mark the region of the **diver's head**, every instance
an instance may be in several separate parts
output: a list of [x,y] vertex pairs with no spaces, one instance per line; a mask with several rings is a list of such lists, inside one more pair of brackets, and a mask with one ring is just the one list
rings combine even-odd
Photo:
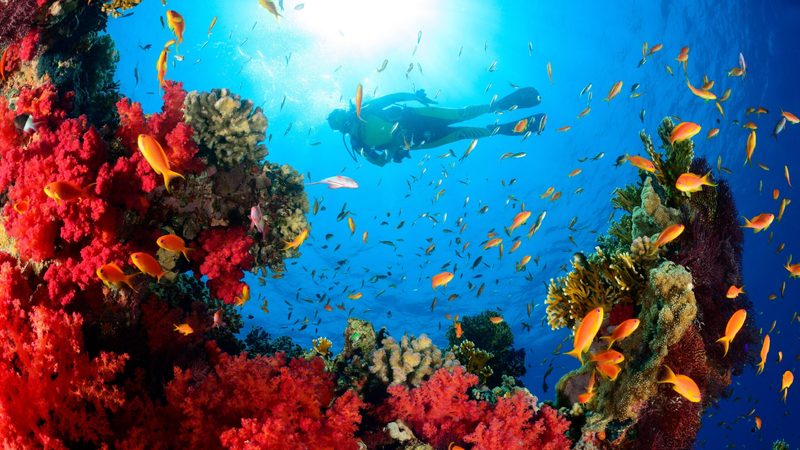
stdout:
[[342,132],[346,134],[350,132],[352,125],[352,118],[353,114],[343,109],[334,109],[329,115],[327,119],[329,125],[333,130]]

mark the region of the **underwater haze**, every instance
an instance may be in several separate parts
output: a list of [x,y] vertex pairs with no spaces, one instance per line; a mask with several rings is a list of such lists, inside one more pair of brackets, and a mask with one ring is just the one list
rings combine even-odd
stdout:
[[592,2],[440,0],[11,0],[0,7],[0,448],[448,449],[800,449],[800,392],[793,382],[800,366],[800,216],[795,193],[800,187],[799,2],[790,0]]
[[[570,330],[550,331],[544,307],[549,279],[564,275],[575,252],[592,253],[598,237],[608,231],[612,191],[639,178],[634,167],[614,165],[619,155],[642,154],[639,131],[654,135],[663,117],[671,116],[703,125],[694,152],[716,166],[718,157],[732,173],[712,172],[729,181],[740,215],[751,217],[763,212],[778,212],[772,189],[793,193],[784,178],[783,165],[800,175],[800,129],[790,125],[776,138],[770,136],[782,110],[800,111],[800,93],[794,75],[798,68],[794,41],[800,6],[795,2],[713,1],[635,2],[321,1],[285,2],[278,22],[256,2],[170,1],[167,7],[181,11],[188,25],[179,52],[186,59],[168,67],[168,78],[182,81],[187,91],[226,87],[261,106],[269,120],[269,161],[291,164],[311,182],[340,173],[358,180],[358,190],[327,190],[324,185],[306,186],[309,202],[319,201],[321,211],[309,217],[311,232],[297,260],[289,260],[283,277],[260,284],[248,276],[254,299],[268,301],[268,314],[259,308],[263,301],[251,301],[245,308],[245,327],[259,326],[307,347],[313,338],[326,336],[340,349],[347,317],[360,317],[396,335],[427,333],[439,346],[446,346],[447,315],[470,316],[488,309],[500,312],[513,331],[516,347],[525,348],[527,372],[521,381],[542,399],[554,398],[553,386],[560,376],[578,366],[575,359],[554,352]],[[766,448],[781,437],[797,449],[800,439],[796,426],[797,401],[780,399],[781,372],[797,368],[797,284],[783,268],[789,254],[798,252],[799,216],[789,207],[782,221],[763,233],[745,232],[743,268],[745,291],[753,303],[756,327],[766,330],[776,321],[768,367],[758,378],[750,365],[734,378],[728,393],[706,410],[696,448]],[[546,130],[525,140],[515,136],[496,136],[480,140],[468,159],[458,160],[470,143],[469,139],[433,149],[412,150],[410,159],[380,167],[349,157],[340,134],[330,129],[325,118],[334,109],[352,106],[357,84],[363,85],[366,101],[389,93],[423,90],[443,108],[485,104],[520,87],[534,86],[543,98],[536,108],[483,116],[469,123],[483,126],[522,119],[532,113],[547,113]],[[161,106],[154,66],[156,47],[173,35],[157,23],[165,9],[156,1],[145,1],[133,16],[110,21],[109,30],[121,54],[117,73],[122,93],[155,112]],[[500,234],[523,205],[535,216],[547,212],[540,230],[512,255],[479,249],[490,231]],[[713,104],[691,94],[677,55],[682,46],[691,48],[686,74],[695,86],[708,74],[718,95],[731,88],[723,118]],[[758,126],[758,145],[752,160],[766,167],[743,166],[748,131],[741,126],[752,119]],[[430,277],[446,269],[456,274],[446,289],[430,290]],[[664,47],[639,67],[643,42]],[[727,76],[738,64],[739,52],[746,58],[746,77]],[[602,100],[616,81],[623,80],[622,92],[608,103]],[[356,223],[355,234],[336,216],[345,208]],[[556,201],[539,198],[551,185],[564,194]],[[514,270],[523,254],[536,258],[523,271]],[[498,159],[504,152],[525,152],[525,158]],[[770,113],[746,115],[747,108],[762,106]],[[323,304],[343,304],[345,310],[324,311]],[[755,431],[752,408],[765,424]],[[593,99],[578,94],[590,82]],[[710,128],[720,129],[715,139],[704,138]],[[209,36],[206,27],[216,15],[219,19]],[[785,294],[769,300],[785,281]],[[358,301],[346,298],[352,292],[364,293]],[[576,117],[588,104],[592,110],[585,117]],[[630,98],[634,82],[642,96]],[[472,243],[465,252],[454,240]],[[781,348],[784,354],[779,365],[774,354]],[[573,169],[583,169],[579,176],[567,177]],[[460,232],[459,217],[469,226]]]

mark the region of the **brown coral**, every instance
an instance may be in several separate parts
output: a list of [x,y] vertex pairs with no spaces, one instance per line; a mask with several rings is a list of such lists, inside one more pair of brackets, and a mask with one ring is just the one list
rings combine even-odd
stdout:
[[380,380],[391,385],[405,384],[411,386],[417,386],[441,367],[458,364],[453,354],[449,352],[443,355],[440,349],[434,345],[427,335],[423,334],[416,338],[404,335],[399,344],[391,336],[382,340],[382,347],[377,349],[372,355],[373,363],[369,370],[378,376]]

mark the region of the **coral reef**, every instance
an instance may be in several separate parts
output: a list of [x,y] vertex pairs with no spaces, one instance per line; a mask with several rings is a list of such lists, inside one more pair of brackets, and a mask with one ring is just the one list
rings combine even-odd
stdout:
[[[600,239],[601,252],[615,256],[624,254],[641,281],[626,291],[626,302],[593,300],[610,312],[601,329],[601,335],[610,332],[612,326],[630,318],[639,318],[640,326],[633,334],[615,345],[625,358],[616,381],[602,379],[597,385],[593,399],[585,405],[577,405],[577,396],[584,391],[594,366],[590,364],[566,374],[557,384],[558,403],[573,410],[573,435],[588,444],[600,442],[599,436],[614,448],[642,448],[663,449],[690,448],[699,428],[703,409],[723,395],[733,375],[751,360],[757,337],[753,324],[745,323],[727,357],[723,358],[722,350],[716,341],[725,328],[727,319],[736,309],[752,307],[745,295],[727,302],[719,302],[719,295],[732,284],[741,285],[740,265],[742,236],[730,190],[724,181],[718,179],[716,188],[705,190],[687,199],[673,188],[677,177],[683,172],[708,173],[708,166],[703,159],[693,160],[693,145],[690,140],[670,145],[668,139],[674,124],[666,118],[658,129],[665,154],[658,153],[649,137],[642,133],[643,143],[657,170],[652,174],[642,174],[642,183],[617,190],[613,204],[626,213],[610,226],[608,235]],[[573,271],[557,283],[556,297],[548,297],[548,315],[557,319],[556,325],[566,323],[571,302],[579,302],[575,308],[585,312],[586,296],[566,297],[566,282],[586,276],[581,265],[573,264]],[[665,365],[694,380],[701,393],[702,402],[692,403],[674,392],[670,386],[657,384]],[[656,250],[653,243],[663,228],[676,223],[684,224],[685,229],[680,239]],[[602,289],[594,289],[602,299],[608,298]],[[600,350],[599,343],[592,350]]]
[[440,349],[434,345],[429,337],[424,334],[416,338],[412,336],[404,335],[399,343],[392,337],[384,338],[381,342],[381,346],[372,353],[372,364],[369,370],[378,376],[381,381],[390,385],[402,385],[419,386],[422,381],[431,375],[440,367],[452,365],[455,360],[455,356],[449,352],[443,355]]
[[296,344],[287,336],[280,336],[274,339],[264,330],[260,327],[255,327],[249,331],[244,340],[245,348],[249,356],[254,356],[258,355],[265,356],[270,356],[279,352],[285,354],[287,358],[295,358],[300,357],[303,353],[303,348]]
[[[501,315],[496,311],[488,310],[474,316],[466,316],[461,319],[462,336],[457,339],[454,327],[449,327],[446,336],[451,347],[459,346],[466,340],[473,342],[476,350],[491,354],[490,366],[493,373],[481,380],[490,386],[498,386],[502,384],[504,375],[519,379],[525,374],[525,350],[513,348],[514,341],[510,326],[505,322],[494,324],[488,319]],[[465,365],[465,360],[459,359]]]
[[453,346],[451,350],[460,363],[468,372],[479,376],[480,383],[485,383],[487,379],[493,375],[492,367],[487,364],[489,360],[493,358],[493,354],[477,348],[473,341],[465,340],[459,344]]
[[215,89],[209,92],[192,92],[187,95],[184,105],[186,120],[196,132],[194,138],[208,159],[208,163],[220,167],[232,167],[243,163],[258,164],[267,154],[267,148],[260,143],[266,138],[267,119],[260,108],[255,108],[252,101],[242,100],[240,96],[233,94],[227,89]]

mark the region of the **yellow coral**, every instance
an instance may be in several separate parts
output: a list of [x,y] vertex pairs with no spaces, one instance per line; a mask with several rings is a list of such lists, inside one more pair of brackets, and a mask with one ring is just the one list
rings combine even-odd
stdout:
[[313,347],[316,352],[323,356],[328,356],[333,343],[328,339],[324,337],[321,337],[316,339],[312,340]]
[[573,270],[564,277],[551,280],[546,301],[548,322],[553,329],[573,325],[595,307],[601,306],[609,311],[614,304],[631,301],[631,290],[640,287],[644,280],[641,274],[637,271],[629,253],[618,253],[609,257],[598,247],[595,254],[581,262],[572,261]]
[[141,3],[141,0],[107,0],[102,2],[101,9],[102,7],[103,12],[116,18],[122,16],[124,11],[132,8],[136,6]]

